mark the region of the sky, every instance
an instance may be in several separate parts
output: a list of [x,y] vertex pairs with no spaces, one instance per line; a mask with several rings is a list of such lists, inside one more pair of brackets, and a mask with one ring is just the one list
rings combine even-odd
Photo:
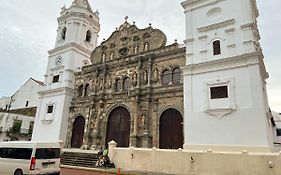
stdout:
[[[57,18],[63,5],[69,6],[73,0],[0,0],[0,93],[0,97],[5,96],[10,96],[14,93],[31,77],[43,81],[46,70],[48,58],[47,51],[54,48],[57,26]],[[115,29],[121,25],[124,21],[125,16],[129,17],[128,21],[132,24],[134,20],[139,28],[145,28],[151,23],[154,28],[161,29],[167,36],[169,44],[173,43],[176,38],[179,43],[183,43],[184,37],[184,14],[183,9],[180,4],[183,0],[89,0],[93,10],[98,10],[100,14],[100,18],[101,30],[99,34],[99,44],[104,38],[107,39]],[[257,0],[260,16],[258,19],[258,24],[261,36],[261,44],[265,58],[265,64],[270,77],[267,81],[268,95],[270,107],[274,111],[281,112],[281,37],[280,33],[281,27],[281,0]]]

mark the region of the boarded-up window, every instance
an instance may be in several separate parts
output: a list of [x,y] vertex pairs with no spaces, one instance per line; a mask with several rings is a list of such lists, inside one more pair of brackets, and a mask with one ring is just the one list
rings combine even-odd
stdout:
[[221,47],[220,42],[221,41],[217,40],[213,42],[213,53],[214,55],[218,55],[221,54]]
[[169,70],[165,70],[164,72],[163,70],[162,77],[162,84],[164,85],[168,85],[170,82],[170,74]]
[[216,87],[211,87],[210,89],[211,95],[211,99],[217,99],[224,98],[228,98],[228,90],[227,86],[220,86]]
[[180,83],[181,79],[181,72],[180,68],[176,68],[173,70],[172,77],[172,82],[173,84],[177,84]]

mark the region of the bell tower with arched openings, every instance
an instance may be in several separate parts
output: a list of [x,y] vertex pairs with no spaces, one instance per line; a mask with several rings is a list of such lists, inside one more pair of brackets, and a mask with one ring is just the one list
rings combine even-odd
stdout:
[[91,54],[97,45],[98,31],[99,33],[100,28],[98,12],[93,12],[88,1],[89,0],[74,0],[69,8],[63,7],[61,10],[60,16],[57,21],[58,21],[57,37],[55,44],[55,48],[49,51],[49,55],[47,68],[45,76],[45,84],[41,91],[39,91],[40,98],[37,110],[32,140],[39,141],[55,141],[60,140],[65,141],[69,112],[70,104],[74,94],[74,73],[80,71],[81,67],[90,63]]
[[187,0],[181,4],[185,9],[186,37],[185,41],[186,49],[186,65],[183,69],[184,89],[184,121],[185,141],[184,148],[187,149],[240,150],[251,150],[270,151],[273,144],[272,135],[272,125],[270,121],[271,115],[267,99],[266,82],[268,75],[265,68],[262,50],[259,43],[260,37],[257,22],[257,18],[259,14],[255,0]]

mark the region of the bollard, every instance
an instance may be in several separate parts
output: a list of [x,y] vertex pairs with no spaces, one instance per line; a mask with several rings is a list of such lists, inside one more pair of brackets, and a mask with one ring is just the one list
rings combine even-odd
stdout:
[[120,175],[120,168],[118,168],[118,175]]

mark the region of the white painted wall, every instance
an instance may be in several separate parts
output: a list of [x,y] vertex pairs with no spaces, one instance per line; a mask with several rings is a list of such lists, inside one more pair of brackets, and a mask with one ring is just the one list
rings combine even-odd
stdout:
[[[72,98],[74,94],[74,72],[80,71],[85,62],[90,63],[91,54],[97,44],[97,40],[99,29],[99,18],[97,12],[93,13],[87,1],[76,0],[69,9],[62,8],[61,16],[58,19],[58,33],[55,48],[49,51],[49,57],[46,74],[45,75],[45,85],[39,93],[40,95],[40,99],[36,115],[36,119],[32,137],[32,140],[39,141],[56,141],[61,140],[65,142],[69,115],[69,109]],[[90,42],[85,41],[87,29],[92,31],[92,38]],[[67,29],[65,41],[61,37],[61,32],[65,26]],[[53,113],[47,114],[47,105],[54,105]],[[55,76],[59,74],[59,82],[53,84],[53,76]],[[60,63],[56,62],[60,57]]]
[[42,86],[43,85],[39,83],[34,80],[34,79],[31,78],[25,82],[11,98],[11,108],[9,109],[19,109],[26,108],[26,101],[28,101],[28,105],[27,108],[34,107],[36,107],[38,103],[39,97],[38,92]]
[[[263,57],[259,44],[259,33],[257,27],[256,20],[258,13],[255,0],[243,0],[238,1],[228,0],[217,1],[213,0],[188,0],[182,3],[185,10],[186,20],[186,38],[185,42],[187,51],[187,61],[186,66],[183,70],[184,82],[184,106],[185,112],[184,122],[185,140],[184,149],[206,148],[215,147],[219,149],[223,146],[247,146],[269,148],[264,150],[270,150],[273,144],[272,131],[272,127],[269,121],[269,110],[266,92],[266,80],[268,76],[264,66]],[[221,99],[211,99],[210,94],[210,87],[223,85],[227,86],[228,92],[228,97]],[[221,44],[221,54],[213,56],[213,41],[220,40]]]
[[[245,0],[241,1],[225,0],[221,1],[209,0],[201,0],[194,2],[193,0],[189,0],[182,3],[185,10],[186,35],[186,39],[185,41],[188,58],[186,64],[192,64],[215,60],[238,55],[255,52],[255,42],[259,40],[259,34],[255,22],[258,12],[256,7],[255,0]],[[221,42],[222,55],[213,56],[212,41],[219,39]]]
[[[281,136],[277,136],[276,131],[276,129],[281,129],[281,114],[277,112],[272,112],[273,117],[276,125],[273,130],[274,140],[275,143],[281,144]],[[281,148],[281,145],[280,146]]]
[[237,152],[222,152],[204,151],[172,150],[162,150],[154,148],[150,149],[138,148],[115,148],[112,153],[110,151],[111,159],[117,168],[121,168],[121,175],[123,170],[136,171],[157,172],[154,174],[162,174],[193,175],[239,175],[237,174],[246,175],[280,175],[281,169],[281,153],[267,153],[245,152],[241,151]]

